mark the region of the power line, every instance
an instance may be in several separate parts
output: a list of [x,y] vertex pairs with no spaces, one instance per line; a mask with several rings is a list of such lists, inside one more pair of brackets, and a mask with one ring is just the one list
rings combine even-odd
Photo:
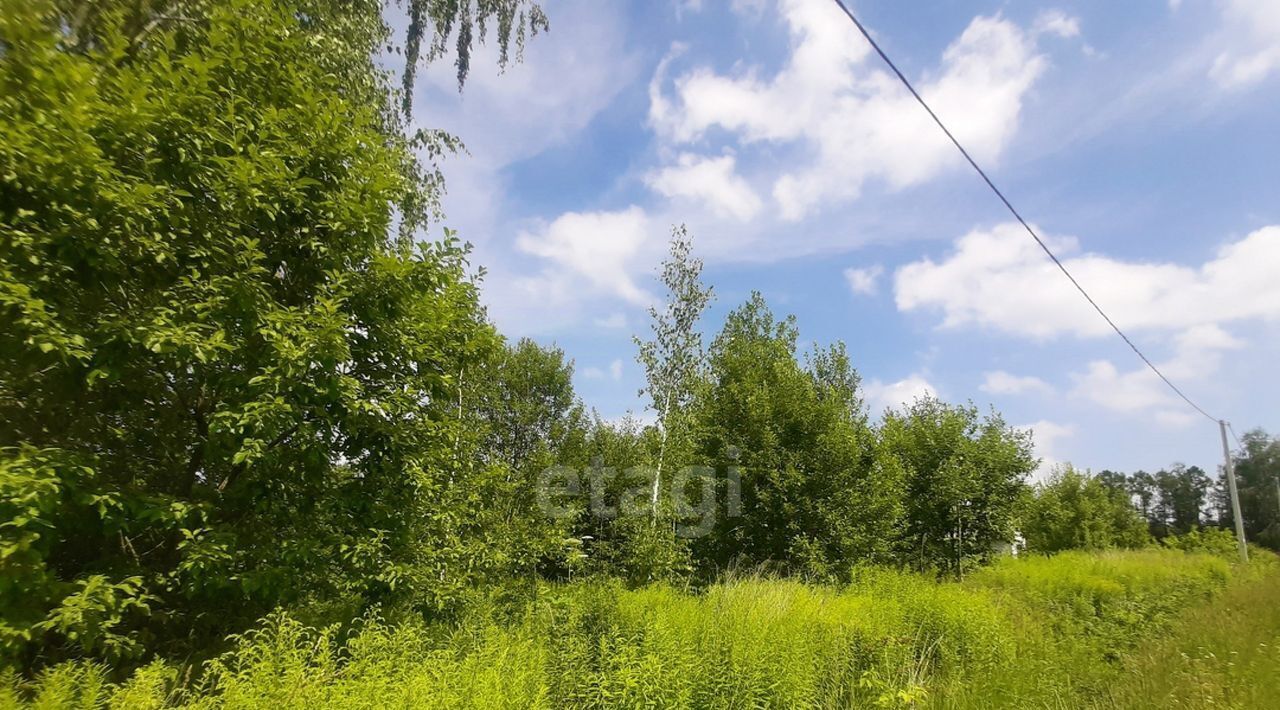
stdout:
[[881,58],[889,67],[990,188],[1046,254],[1105,321],[1155,374],[1184,401],[1201,414],[1215,423],[1219,421],[1194,402],[1166,377],[1112,320],[1077,281],[1065,266],[1015,208],[945,125],[859,21],[843,0],[833,0],[853,23]]
[[1235,431],[1233,427],[1230,422],[1227,422],[1226,425],[1236,443],[1243,449],[1244,445],[1242,441]]

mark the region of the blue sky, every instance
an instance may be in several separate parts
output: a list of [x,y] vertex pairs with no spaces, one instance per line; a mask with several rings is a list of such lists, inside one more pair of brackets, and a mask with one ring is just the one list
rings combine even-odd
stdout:
[[[797,315],[803,343],[845,341],[862,376],[872,414],[929,390],[948,400],[993,405],[1013,424],[1032,427],[1041,457],[1096,469],[1151,470],[1179,461],[1212,469],[1221,458],[1216,428],[1166,391],[1064,280],[890,75],[830,0],[547,0],[553,30],[530,43],[523,63],[500,74],[490,58],[476,58],[466,91],[459,96],[447,61],[428,70],[418,86],[414,123],[458,134],[469,152],[446,162],[446,223],[475,245],[490,313],[504,333],[560,345],[576,363],[575,385],[586,403],[608,418],[645,411],[631,334],[648,330],[645,309],[659,291],[653,277],[673,223],[687,223],[718,298],[705,325],[713,333],[725,312],[759,289],[777,312]],[[1245,428],[1280,430],[1280,167],[1280,2],[1265,0],[966,2],[854,0],[854,10],[944,119],[1110,314],[1168,374],[1209,411]]]

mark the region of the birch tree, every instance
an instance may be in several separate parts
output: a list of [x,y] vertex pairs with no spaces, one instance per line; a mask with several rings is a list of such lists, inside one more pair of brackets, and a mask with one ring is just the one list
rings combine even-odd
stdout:
[[660,432],[660,443],[652,491],[652,510],[656,518],[663,469],[672,435],[681,431],[685,412],[693,397],[694,385],[705,369],[706,358],[701,335],[696,326],[712,298],[712,289],[701,282],[702,260],[692,257],[692,241],[685,226],[681,225],[672,230],[669,255],[663,262],[660,278],[666,290],[665,305],[650,308],[652,339],[645,341],[636,336],[635,341],[639,349],[638,360],[646,372],[647,386],[639,392],[650,398]]

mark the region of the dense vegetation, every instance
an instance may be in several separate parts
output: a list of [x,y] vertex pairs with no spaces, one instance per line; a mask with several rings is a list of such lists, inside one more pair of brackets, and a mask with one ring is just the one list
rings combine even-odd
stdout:
[[[1203,515],[1209,480],[1195,467],[1129,477],[1063,471],[1035,488],[1030,438],[990,412],[927,398],[873,420],[843,343],[800,351],[798,325],[753,294],[704,344],[704,312],[712,297],[685,231],[675,230],[649,337],[636,339],[655,423],[609,423],[586,411],[572,390],[572,365],[558,349],[501,337],[479,304],[480,274],[452,232],[430,240],[443,181],[434,161],[458,142],[437,132],[408,133],[404,121],[417,65],[452,52],[463,83],[474,41],[498,41],[501,60],[548,24],[539,7],[521,0],[408,0],[407,36],[392,34],[377,2],[209,0],[0,0],[0,547],[0,665],[37,682],[25,692],[109,696],[130,707],[157,700],[240,703],[396,694],[480,703],[500,686],[517,703],[586,704],[672,692],[692,705],[717,696],[830,703],[935,691],[1043,632],[1112,640],[1111,594],[1127,620],[1157,618],[1223,584],[1231,572],[1210,558],[1150,553],[981,568],[1020,529],[1036,551],[1137,546],[1230,519]],[[1276,541],[1280,445],[1257,431],[1246,435],[1238,465],[1250,534]],[[1022,629],[1035,605],[1064,606],[1052,629]],[[407,56],[400,82],[378,67],[388,45]],[[722,581],[758,569],[787,579]],[[738,671],[698,670],[709,653]],[[1076,603],[1097,610],[1099,622],[1077,619]],[[1072,575],[1102,565],[1087,581]]]
[[388,623],[369,616],[343,637],[336,628],[307,628],[285,615],[274,615],[260,628],[238,638],[236,649],[213,663],[201,683],[188,691],[172,691],[176,668],[150,664],[124,684],[111,684],[97,666],[69,665],[52,670],[22,692],[44,706],[95,707],[108,702],[117,707],[446,707],[471,708],[648,707],[1077,707],[1125,692],[1118,656],[1174,624],[1182,610],[1222,591],[1246,587],[1251,579],[1278,580],[1274,558],[1245,571],[1209,554],[1153,551],[1106,554],[1067,553],[1050,559],[1006,560],[959,583],[941,583],[914,575],[866,569],[838,589],[776,579],[747,578],[726,581],[695,594],[662,584],[631,591],[609,582],[547,587],[517,615],[499,618],[479,610],[461,628]]

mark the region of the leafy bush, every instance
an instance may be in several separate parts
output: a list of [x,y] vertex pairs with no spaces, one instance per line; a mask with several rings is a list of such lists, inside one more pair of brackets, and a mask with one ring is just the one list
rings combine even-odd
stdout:
[[1056,552],[1069,549],[1137,548],[1150,543],[1146,522],[1132,504],[1125,490],[1106,485],[1101,478],[1079,472],[1068,465],[1055,470],[1048,481],[1036,486],[1022,521],[1022,527],[1029,549],[1040,552]]
[[1161,545],[1166,548],[1188,552],[1211,554],[1233,561],[1237,559],[1239,554],[1237,541],[1234,532],[1226,529],[1214,528],[1199,528],[1184,534],[1168,536],[1161,540]]

